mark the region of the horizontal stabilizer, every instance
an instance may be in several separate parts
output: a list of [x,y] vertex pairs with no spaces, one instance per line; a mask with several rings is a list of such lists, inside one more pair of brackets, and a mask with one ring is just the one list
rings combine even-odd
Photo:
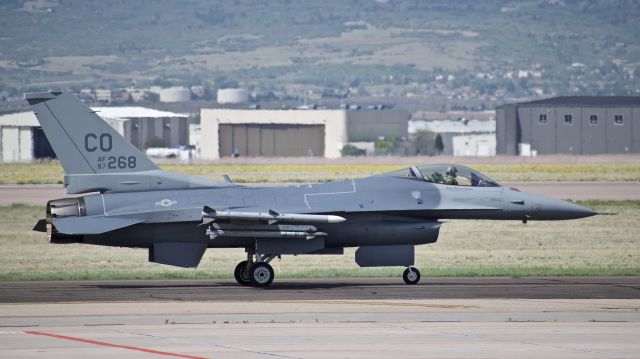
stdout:
[[34,226],[32,229],[34,231],[42,232],[46,233],[47,232],[46,223],[46,219],[40,219]]
[[102,216],[90,216],[88,217],[78,217],[54,218],[52,221],[54,227],[61,233],[73,235],[81,235],[100,234],[126,227],[143,222],[143,219]]

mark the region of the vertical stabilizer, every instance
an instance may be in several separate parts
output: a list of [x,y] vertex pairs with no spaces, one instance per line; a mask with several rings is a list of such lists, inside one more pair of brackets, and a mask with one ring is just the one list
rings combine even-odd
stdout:
[[50,143],[63,167],[66,174],[87,174],[124,173],[146,171],[159,169],[150,159],[118,133],[118,132],[78,99],[70,94],[58,92],[27,94],[26,99],[31,106]]

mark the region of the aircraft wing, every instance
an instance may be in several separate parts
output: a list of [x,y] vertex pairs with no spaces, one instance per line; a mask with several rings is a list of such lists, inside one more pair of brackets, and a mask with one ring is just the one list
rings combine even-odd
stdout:
[[72,217],[60,218],[54,218],[52,222],[56,229],[61,233],[73,235],[81,235],[100,234],[126,227],[143,222],[143,219],[114,217],[106,216],[99,216]]

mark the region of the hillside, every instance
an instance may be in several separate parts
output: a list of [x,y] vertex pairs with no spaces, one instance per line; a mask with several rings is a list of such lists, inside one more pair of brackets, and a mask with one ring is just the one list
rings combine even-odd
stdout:
[[279,96],[311,93],[320,96],[441,95],[474,98],[494,98],[540,96],[552,94],[634,94],[639,90],[640,64],[640,2],[636,1],[432,1],[374,1],[370,0],[286,1],[119,1],[34,0],[0,2],[0,91],[7,94],[55,88],[76,90],[82,87],[146,86],[150,84],[171,85],[245,86],[260,93],[274,93]]

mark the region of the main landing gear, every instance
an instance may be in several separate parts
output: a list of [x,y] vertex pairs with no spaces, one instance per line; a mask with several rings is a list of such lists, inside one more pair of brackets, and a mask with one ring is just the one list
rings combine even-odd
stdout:
[[418,283],[420,279],[420,273],[417,268],[412,267],[408,267],[404,272],[403,275],[403,279],[405,283],[409,285],[413,285]]
[[[264,287],[270,285],[274,279],[274,272],[272,267],[268,263],[278,255],[262,255],[252,252],[247,252],[247,260],[240,262],[236,267],[234,271],[234,276],[237,282],[242,285],[252,285],[258,287]],[[255,261],[253,258],[255,255]]]

